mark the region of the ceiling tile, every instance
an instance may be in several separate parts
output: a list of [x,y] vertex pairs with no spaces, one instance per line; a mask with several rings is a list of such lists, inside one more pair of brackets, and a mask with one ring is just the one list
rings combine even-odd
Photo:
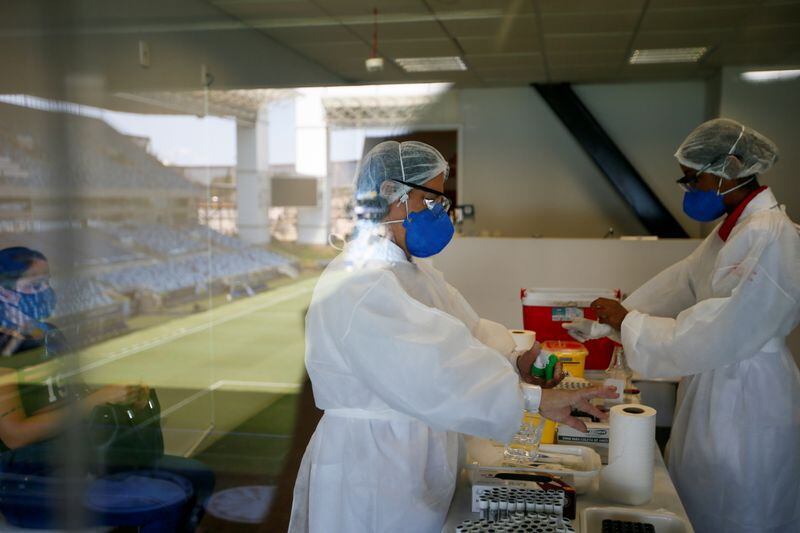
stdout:
[[601,3],[596,0],[537,0],[538,5],[541,13],[545,14],[552,13],[577,13],[598,12],[621,11],[641,11],[645,3],[645,0],[603,0]]
[[547,35],[558,34],[629,32],[634,30],[640,15],[639,11],[630,11],[626,12],[586,14],[582,13],[568,14],[542,14],[541,28]]
[[373,14],[373,8],[377,8],[378,12],[378,20],[380,23],[382,15],[405,14],[428,14],[429,11],[421,0],[371,0],[368,2],[361,0],[311,0],[311,2],[330,15],[338,17],[361,16],[367,16],[371,17]]
[[370,53],[370,47],[366,43],[356,42],[349,42],[347,43],[293,43],[288,45],[299,53],[316,60],[331,62],[346,62],[351,61],[362,65]]
[[285,43],[312,44],[342,42],[352,42],[359,41],[358,37],[354,35],[341,25],[334,25],[332,26],[298,27],[292,28],[263,28],[264,32],[278,40]]
[[455,12],[459,12],[480,11],[490,9],[504,14],[515,15],[530,14],[534,12],[533,3],[529,0],[496,0],[492,1],[480,0],[426,0],[436,14],[449,14]]
[[758,4],[760,0],[650,0],[649,9],[658,10],[664,9],[685,8],[699,9],[737,6],[742,7],[751,7]]
[[792,46],[788,45],[779,46],[773,45],[755,45],[749,43],[747,44],[730,44],[722,46],[712,52],[704,62],[706,64],[712,66],[751,65],[755,64],[768,65],[779,65],[784,62],[791,61],[793,53],[799,49],[797,45]]
[[526,16],[509,19],[502,19],[499,25],[493,26],[496,32],[482,36],[473,36],[467,37],[455,36],[459,43],[467,54],[516,53],[526,53],[538,51],[540,47],[537,29],[534,17]]
[[682,31],[678,32],[662,31],[640,32],[633,41],[633,49],[668,48],[695,47],[701,46],[710,47],[714,46],[736,35],[735,30],[711,30],[707,31]]
[[[446,38],[447,36],[440,24],[433,20],[429,21],[425,21],[406,23],[379,23],[377,28],[378,32],[378,39],[379,43],[384,40],[422,38]],[[366,40],[371,41],[374,28],[372,24],[349,24],[346,26]]]
[[460,51],[449,38],[436,38],[432,39],[389,40],[379,41],[378,49],[381,54],[392,59],[402,57],[429,57],[452,56],[460,55]]
[[544,66],[540,64],[536,66],[523,66],[518,68],[512,67],[485,67],[473,69],[477,74],[483,78],[488,77],[510,77],[514,76],[521,77],[525,77],[537,74],[544,70]]
[[570,67],[579,65],[583,66],[600,65],[621,65],[627,60],[626,55],[624,51],[619,51],[615,52],[549,52],[547,56],[549,67],[568,66]]
[[518,54],[484,54],[466,55],[464,58],[468,65],[479,69],[488,67],[507,68],[524,68],[537,67],[542,65],[542,57],[540,53],[520,53]]
[[649,78],[678,79],[686,77],[695,77],[705,73],[709,73],[713,70],[696,63],[664,64],[644,64],[632,65],[625,63],[618,73],[624,78]]
[[538,40],[533,34],[532,36],[517,40],[503,39],[496,37],[481,37],[459,38],[458,41],[467,54],[486,54],[509,53],[529,53],[538,51],[540,48]]
[[453,71],[451,72],[438,72],[416,73],[407,73],[408,81],[421,82],[446,82],[459,83],[473,81],[479,81],[479,77],[475,72],[469,71]]
[[730,6],[717,8],[656,10],[651,8],[646,12],[641,22],[640,31],[661,31],[725,29],[730,29],[738,27],[746,22],[750,8],[745,6]]
[[800,24],[800,2],[796,3],[780,5],[762,6],[755,10],[747,17],[746,24],[750,26],[775,25]]
[[491,37],[506,32],[515,27],[524,28],[528,31],[536,27],[535,22],[535,17],[532,15],[521,15],[523,16],[509,17],[473,18],[467,18],[446,20],[442,20],[442,23],[451,34],[456,37]]
[[626,50],[632,34],[628,32],[620,32],[618,33],[574,34],[569,34],[551,35],[545,34],[545,41],[548,52],[569,52],[592,51],[611,51]]
[[796,45],[800,44],[800,24],[795,24],[791,25],[781,25],[753,27],[746,27],[732,36],[731,41],[743,44],[752,43],[756,44],[760,43],[767,44],[779,44],[783,43],[787,44],[791,43]]
[[256,18],[297,18],[324,17],[325,15],[319,8],[312,3],[305,0],[264,2],[263,0],[215,0],[213,4],[225,11],[243,19]]

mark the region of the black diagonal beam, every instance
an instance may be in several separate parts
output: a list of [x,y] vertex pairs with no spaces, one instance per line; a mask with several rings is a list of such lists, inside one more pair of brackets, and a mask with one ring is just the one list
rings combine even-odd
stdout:
[[567,83],[556,84],[533,84],[534,87],[608,180],[631,207],[647,230],[652,234],[665,238],[688,238],[687,233],[656,196],[633,166]]

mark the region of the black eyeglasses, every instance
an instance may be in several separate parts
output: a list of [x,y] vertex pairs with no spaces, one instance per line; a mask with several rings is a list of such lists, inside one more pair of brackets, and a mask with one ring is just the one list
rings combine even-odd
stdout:
[[437,195],[436,199],[425,198],[424,202],[427,208],[433,210],[439,203],[443,208],[446,213],[450,210],[451,204],[451,200],[437,190],[420,185],[404,182],[401,180],[390,178],[390,180],[401,184],[427,193]]
[[[685,174],[680,178],[676,180],[676,183],[685,191],[689,192],[695,190],[697,184],[699,180],[699,176],[711,167],[717,164],[732,154],[724,154],[717,157],[709,163],[705,165],[698,170],[691,176]],[[739,157],[734,154],[734,157]]]
[[690,192],[696,189],[696,186],[699,180],[699,176],[712,166],[718,162],[720,158],[718,158],[713,161],[703,166],[692,175],[683,174],[683,176],[675,181],[683,191]]

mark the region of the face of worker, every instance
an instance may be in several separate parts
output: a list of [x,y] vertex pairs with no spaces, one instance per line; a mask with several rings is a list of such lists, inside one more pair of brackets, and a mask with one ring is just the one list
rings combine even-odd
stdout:
[[30,267],[25,272],[23,276],[17,280],[16,290],[21,293],[26,294],[36,294],[44,291],[50,288],[50,274],[48,261],[42,260],[34,260]]
[[[719,190],[721,194],[737,186],[741,180],[730,180],[724,179],[714,174],[705,172],[698,174],[696,170],[686,166],[680,165],[683,175],[689,177],[698,179],[690,185],[695,189],[702,191],[715,191]],[[723,201],[726,206],[735,199],[730,195],[723,195]]]
[[[401,220],[407,218],[408,213],[417,212],[427,209],[424,199],[430,199],[435,200],[438,196],[431,193],[412,188],[408,193],[408,212],[403,202],[397,201],[392,202],[387,215],[384,220],[388,221]],[[402,224],[398,223],[388,225],[393,235],[394,242],[409,255],[406,245],[406,231]],[[439,192],[443,194],[444,184],[444,175],[440,174],[428,182],[424,183],[424,186]]]

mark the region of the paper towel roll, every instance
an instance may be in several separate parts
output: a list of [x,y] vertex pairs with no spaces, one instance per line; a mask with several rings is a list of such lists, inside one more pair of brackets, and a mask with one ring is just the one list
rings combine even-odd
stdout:
[[526,330],[509,330],[509,331],[513,338],[516,345],[516,350],[523,352],[530,350],[534,346],[536,338],[536,334],[534,331]]
[[656,410],[647,406],[636,404],[621,404],[610,408],[610,423],[608,464],[600,473],[600,489],[602,496],[623,504],[636,505],[644,504],[652,498],[655,443],[655,430]]

